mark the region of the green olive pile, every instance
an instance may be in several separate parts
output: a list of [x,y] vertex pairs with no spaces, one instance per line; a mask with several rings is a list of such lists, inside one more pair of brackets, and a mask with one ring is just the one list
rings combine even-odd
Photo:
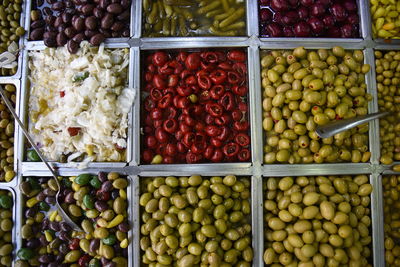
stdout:
[[392,113],[380,120],[380,132],[381,154],[380,162],[384,164],[390,164],[394,161],[400,161],[400,82],[400,51],[375,51],[376,79],[377,83],[378,103],[380,111],[388,111]]
[[[11,43],[14,42],[18,43],[20,37],[25,34],[24,28],[20,26],[20,21],[22,9],[23,0],[3,0],[0,6],[0,53],[7,51]],[[10,68],[0,68],[0,76],[11,76],[16,74],[17,70],[17,66]]]
[[385,250],[385,256],[386,266],[400,266],[400,244],[398,240],[400,239],[400,204],[399,200],[400,180],[400,176],[392,175],[390,176],[384,176],[382,180],[383,190],[384,210],[384,214]]
[[370,247],[372,239],[369,229],[371,225],[370,210],[370,195],[373,187],[369,184],[367,175],[359,175],[354,177],[348,176],[335,176],[267,178],[264,184],[265,200],[264,204],[265,234],[265,245],[264,262],[269,266],[314,266],[318,267],[331,266],[372,266],[367,262],[372,253]]
[[220,266],[224,267],[231,266],[251,266],[253,258],[253,251],[251,247],[251,226],[249,222],[249,215],[251,211],[250,196],[250,182],[248,178],[237,178],[232,175],[207,178],[196,175],[188,177],[162,177],[146,178],[142,184],[140,202],[142,208],[142,218],[140,248],[143,252],[142,263],[151,266],[177,266],[181,267],[192,266]]
[[[14,178],[15,174],[14,169],[14,120],[11,114],[6,106],[2,98],[0,101],[0,181],[10,182]],[[6,94],[15,106],[16,100],[16,87],[12,84],[8,84],[3,86]]]
[[12,230],[13,225],[12,210],[13,203],[12,196],[10,192],[5,190],[1,190],[0,193],[0,266],[11,266],[12,262],[12,253],[13,249]]
[[350,130],[339,133],[332,137],[320,139],[315,130],[318,125],[324,125],[331,121],[350,118],[368,113],[367,104],[373,97],[366,92],[365,74],[371,69],[369,65],[363,64],[364,60],[363,52],[359,50],[347,51],[340,47],[335,47],[331,49],[305,50],[302,46],[290,51],[263,51],[261,63],[262,69],[263,105],[263,128],[265,132],[266,143],[264,147],[264,163],[303,163],[344,162],[367,162],[371,156],[368,150],[368,124],[364,124]]
[[43,177],[37,178],[28,178],[20,184],[20,189],[26,200],[24,216],[25,221],[21,229],[21,236],[24,244],[17,254],[20,266],[45,264],[50,267],[62,265],[63,262],[69,266],[87,266],[84,264],[93,264],[89,266],[127,266],[128,249],[129,241],[128,233],[130,228],[127,219],[127,194],[126,189],[128,182],[126,178],[121,178],[118,173],[105,173],[101,172],[97,175],[82,174],[76,177],[59,177],[62,186],[59,197],[59,202],[68,215],[79,224],[85,232],[74,232],[67,223],[63,222],[62,218],[54,207],[56,194],[58,187],[54,178]]

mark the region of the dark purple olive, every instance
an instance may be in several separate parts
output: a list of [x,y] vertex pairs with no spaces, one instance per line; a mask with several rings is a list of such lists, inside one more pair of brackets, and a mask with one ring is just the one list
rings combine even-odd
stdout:
[[92,239],[90,242],[89,247],[89,251],[93,253],[100,247],[100,239]]
[[282,34],[282,30],[280,26],[276,23],[270,23],[266,25],[266,29],[269,36],[272,37],[280,37],[284,34]]
[[102,265],[103,266],[104,266],[109,263],[109,259],[108,261],[105,257],[101,257],[100,261]]
[[297,12],[293,11],[289,11],[283,16],[281,20],[284,25],[290,26],[294,24],[298,21],[299,18]]
[[[47,196],[55,196],[57,192],[52,190],[53,189],[47,188],[43,190],[43,193]],[[57,34],[53,34],[53,33],[48,36],[49,37],[56,37]],[[46,34],[48,33],[45,33],[44,35],[45,39],[47,37]]]
[[343,2],[343,5],[346,10],[350,12],[353,12],[357,10],[357,3],[356,5],[355,1],[347,0]]
[[55,20],[56,18],[54,16],[50,15],[51,16],[47,16],[45,19],[45,23],[49,25],[54,25]]
[[287,0],[271,0],[271,4],[270,5],[273,10],[278,11],[285,11],[289,9],[289,5]]
[[112,187],[112,182],[108,180],[107,181],[103,183],[101,187],[101,191],[106,192],[108,192],[112,190],[113,186]]
[[101,19],[104,15],[104,11],[101,9],[97,7],[93,9],[93,14],[96,18]]
[[70,23],[71,19],[72,19],[72,15],[68,13],[64,12],[62,15],[62,19],[64,23]]
[[97,210],[101,212],[102,212],[108,209],[108,205],[107,203],[103,201],[98,200],[95,202],[95,206],[96,210]]
[[75,193],[71,192],[69,194],[65,196],[64,202],[68,204],[71,204],[75,202],[75,200],[73,196],[75,195],[73,194]]
[[92,14],[93,12],[94,7],[95,9],[95,5],[91,4],[87,4],[83,6],[82,5],[81,11],[83,14],[87,16]]
[[72,1],[68,0],[66,0],[65,3],[66,8],[73,8],[74,7],[74,3]]
[[60,230],[60,226],[58,222],[54,221],[52,222],[50,222],[49,226],[51,230],[54,230],[52,231],[58,232]]
[[43,192],[42,190],[41,193],[40,191],[36,197],[36,199],[40,201],[44,201],[46,197],[46,196]]
[[110,261],[108,263],[104,264],[103,263],[103,267],[115,267],[118,265],[114,262]]
[[293,30],[296,37],[309,37],[311,35],[311,31],[310,27],[306,22],[302,21],[301,21],[294,26]]
[[306,6],[304,7],[309,7],[314,4],[314,0],[300,0],[301,5]]
[[324,6],[324,7],[328,7],[332,4],[331,0],[318,0],[315,2]]
[[299,4],[299,0],[288,0],[289,4],[291,9],[297,8],[298,4]]
[[344,24],[346,25],[341,26],[340,30],[341,32],[341,37],[345,38],[349,38],[353,37],[353,29],[352,25],[348,24]]
[[129,37],[130,35],[130,29],[129,28],[125,28],[127,29],[123,30],[122,35],[124,37]]
[[[46,203],[54,205],[56,202],[56,198],[51,196],[47,197],[46,197],[45,201]],[[58,45],[57,39],[56,42]]]
[[273,22],[277,22],[275,23],[280,24],[282,25],[283,24],[282,20],[283,16],[283,13],[279,12],[275,12],[273,19]]
[[122,7],[125,9],[129,9],[130,5],[131,5],[131,1],[129,0],[121,0],[120,2]]
[[283,35],[286,37],[294,37],[294,34],[292,28],[293,27],[287,26],[283,28]]
[[25,217],[29,218],[33,218],[36,214],[36,210],[32,209],[34,208],[30,208],[26,210],[25,213]]
[[260,10],[260,20],[263,22],[267,22],[271,21],[271,20],[273,16],[272,12],[268,8],[264,8]]
[[39,255],[38,261],[41,263],[48,263],[52,261],[54,257],[52,256],[54,255],[48,254],[44,254],[40,256]]
[[33,239],[29,239],[26,243],[26,246],[29,248],[36,248],[40,246],[40,242],[39,239],[35,238],[31,238]]
[[41,235],[39,238],[39,239],[41,246],[46,247],[48,243],[44,235]]
[[60,245],[59,250],[59,251],[62,256],[68,253],[69,251],[68,245],[64,243]]
[[125,221],[123,222],[118,225],[118,229],[119,231],[127,233],[129,230],[129,224]]
[[34,29],[42,27],[46,26],[45,25],[45,21],[43,20],[35,20],[37,21],[33,21],[31,24],[31,28]]
[[93,36],[97,34],[97,31],[87,30],[85,30],[84,33],[87,38],[91,38]]
[[44,230],[48,229],[49,225],[50,222],[48,218],[47,218],[43,219],[43,220],[41,224],[41,229]]
[[128,20],[130,17],[130,9],[129,9],[127,10],[126,10],[117,16],[117,19],[121,21],[124,20]]
[[[53,263],[49,263],[48,266],[49,267],[59,267],[59,263],[57,262],[51,262]],[[57,261],[57,258],[56,259]]]
[[328,35],[328,37],[333,38],[337,38],[341,37],[341,31],[338,27],[334,26],[330,28],[329,28],[327,33]]
[[54,3],[51,5],[51,9],[56,11],[60,11],[64,9],[65,7],[65,3],[62,1]]
[[259,0],[259,5],[264,6],[270,5],[270,0]]
[[335,16],[329,15],[325,16],[324,16],[322,20],[324,24],[327,28],[331,28],[331,27],[335,26],[336,22],[335,18],[333,17]]
[[52,10],[48,7],[44,7],[42,11],[45,16],[53,15],[51,14],[53,13]]
[[52,4],[58,1],[56,0],[47,0],[45,1],[49,4]]
[[106,9],[108,5],[112,4],[111,3],[111,1],[109,0],[100,0],[99,3],[99,7],[103,9]]
[[304,20],[308,19],[309,15],[308,9],[304,7],[299,7],[301,8],[297,9],[297,12],[299,19]]
[[355,25],[359,25],[359,16],[357,14],[353,13],[354,14],[350,14],[347,18],[347,20],[348,24]]
[[40,177],[38,180],[39,184],[43,184],[48,182],[47,181],[49,180],[49,177]]
[[347,13],[345,9],[339,4],[334,4],[330,9],[331,12],[336,19],[338,21],[342,21],[346,20],[347,16]]
[[315,17],[312,17],[307,21],[311,28],[313,33],[317,35],[319,35],[324,31],[325,27],[324,23],[319,19]]
[[119,190],[113,190],[111,193],[111,197],[114,201],[118,196],[119,198]]
[[71,227],[68,223],[64,222],[60,222],[60,229],[63,231],[67,231],[67,232],[71,230]]
[[77,53],[77,52],[79,48],[79,44],[72,40],[69,40],[67,43],[67,48],[70,54],[74,54]]
[[61,240],[66,242],[70,240],[69,235],[68,237],[68,232],[64,231],[61,231],[59,234],[59,239],[61,239]]
[[72,27],[67,27],[64,32],[67,37],[70,38],[74,37],[75,36],[77,31]]
[[85,39],[85,37],[84,33],[80,33],[76,34],[72,39],[76,42],[79,43]]
[[98,179],[102,182],[104,182],[108,180],[107,175],[107,173],[103,172],[99,172],[98,175]]
[[317,4],[317,3],[313,5],[312,5],[310,9],[310,15],[312,16],[319,17],[323,15],[324,15],[325,11],[325,7],[321,4]]

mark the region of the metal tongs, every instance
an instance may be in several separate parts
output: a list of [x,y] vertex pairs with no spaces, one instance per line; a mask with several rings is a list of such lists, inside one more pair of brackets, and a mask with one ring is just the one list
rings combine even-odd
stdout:
[[71,226],[74,231],[84,232],[67,214],[60,205],[58,201],[58,195],[59,197],[61,187],[58,178],[56,170],[53,166],[51,166],[40,151],[36,144],[23,124],[16,113],[10,101],[6,95],[1,85],[0,87],[0,94],[4,101],[6,105],[21,128],[25,136],[42,161],[43,161],[46,166],[50,171],[56,182],[58,187],[58,190],[56,194],[56,205],[55,205],[58,210],[58,212],[66,223]]
[[317,135],[322,138],[328,138],[336,134],[350,129],[354,127],[368,122],[372,120],[380,118],[386,116],[390,114],[390,112],[378,112],[376,113],[375,113],[359,116],[353,118],[342,120],[335,121],[322,126],[317,126],[316,131]]

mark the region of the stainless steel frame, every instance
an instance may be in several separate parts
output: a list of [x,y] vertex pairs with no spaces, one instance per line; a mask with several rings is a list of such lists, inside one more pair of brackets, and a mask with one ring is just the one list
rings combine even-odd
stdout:
[[[106,40],[107,47],[131,47],[131,58],[129,70],[130,77],[129,84],[134,88],[140,88],[140,50],[218,47],[244,47],[248,50],[250,116],[252,147],[252,163],[216,164],[208,164],[140,165],[140,93],[139,89],[129,120],[131,125],[129,133],[130,137],[128,141],[131,147],[127,163],[96,163],[90,164],[88,169],[82,170],[70,169],[58,163],[60,175],[66,176],[87,172],[96,173],[100,170],[108,172],[115,171],[129,175],[130,182],[129,199],[131,199],[129,211],[133,229],[132,230],[130,266],[140,266],[140,249],[139,244],[140,232],[139,203],[139,184],[141,177],[174,175],[179,176],[195,174],[206,176],[232,174],[251,177],[252,197],[252,216],[254,258],[253,266],[263,266],[264,225],[263,218],[263,194],[262,187],[263,177],[269,177],[327,175],[368,174],[374,189],[371,198],[373,250],[373,266],[385,266],[384,261],[383,207],[381,176],[394,173],[389,166],[379,164],[380,149],[379,136],[379,121],[371,122],[369,128],[369,148],[372,153],[370,162],[366,163],[311,164],[295,165],[279,164],[263,165],[263,148],[262,109],[260,102],[262,98],[261,89],[260,49],[287,49],[302,46],[310,49],[317,48],[329,48],[336,45],[349,49],[360,49],[364,51],[366,63],[371,65],[371,71],[366,77],[368,92],[372,94],[373,98],[368,107],[370,113],[378,111],[373,49],[383,50],[400,49],[398,39],[391,42],[373,39],[371,32],[371,17],[369,9],[369,0],[359,0],[361,38],[356,39],[300,38],[259,38],[258,17],[258,1],[247,0],[247,37],[211,37],[141,38],[142,17],[142,0],[132,0],[131,37]],[[15,207],[16,222],[13,229],[15,233],[20,229],[22,221],[22,199],[17,185],[21,182],[22,176],[32,176],[51,175],[42,163],[23,162],[24,143],[21,132],[15,128],[18,135],[15,148],[18,176],[8,184],[0,183],[0,189],[10,190],[16,196]],[[0,83],[8,83],[21,84],[19,79],[22,75],[22,83],[17,105],[21,116],[26,114],[26,89],[28,50],[43,49],[43,42],[32,42],[24,39],[25,48],[20,55],[19,74],[7,79],[0,77]],[[26,1],[25,18],[25,28],[29,28],[30,20],[29,14],[31,1]],[[20,239],[17,235],[15,240],[20,246]]]

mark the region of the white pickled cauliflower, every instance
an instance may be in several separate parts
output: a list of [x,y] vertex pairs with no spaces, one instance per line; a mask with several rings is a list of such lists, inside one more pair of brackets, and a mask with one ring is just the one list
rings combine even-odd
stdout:
[[124,161],[127,143],[128,115],[134,100],[136,92],[130,88],[126,88],[127,84],[129,53],[128,49],[105,49],[101,46],[98,50],[90,47],[87,42],[81,44],[81,48],[76,55],[69,54],[65,46],[55,49],[48,48],[43,51],[33,51],[29,53],[30,80],[31,84],[29,100],[29,116],[30,122],[29,129],[35,141],[40,147],[47,159],[57,161],[62,154],[69,155],[68,161],[74,160],[75,156],[85,153],[86,157],[84,161]]

